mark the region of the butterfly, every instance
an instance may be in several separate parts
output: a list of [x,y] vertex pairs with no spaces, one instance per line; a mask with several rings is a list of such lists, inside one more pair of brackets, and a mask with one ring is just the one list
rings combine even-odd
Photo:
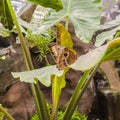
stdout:
[[74,63],[77,59],[77,55],[71,50],[61,45],[55,44],[55,45],[51,47],[51,49],[55,57],[56,67],[60,70],[62,70],[66,67]]

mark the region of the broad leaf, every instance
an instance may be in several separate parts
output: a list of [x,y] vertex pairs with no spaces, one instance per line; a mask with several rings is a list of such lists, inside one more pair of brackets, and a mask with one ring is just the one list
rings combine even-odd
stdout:
[[[106,45],[99,47],[91,51],[84,55],[81,55],[75,63],[69,66],[70,67],[76,70],[86,71],[87,70],[92,68],[99,63],[100,63],[106,60],[119,60],[120,58],[120,38],[119,38],[117,39],[116,39],[112,41]],[[42,83],[47,86],[50,86],[51,85],[50,76],[53,74],[59,76],[60,76],[64,73],[63,70],[61,70],[59,71],[55,66],[55,65],[51,66],[45,67],[38,69],[34,70],[25,72],[12,73],[15,78],[20,78],[21,81],[28,82],[36,82],[35,80],[37,79]]]
[[100,20],[101,9],[100,8],[100,0],[62,0],[63,4],[63,10],[59,11],[60,12],[51,11],[49,16],[41,26],[36,29],[31,29],[33,32],[42,33],[46,31],[46,30],[65,18],[69,18],[69,20],[71,20],[74,26],[76,34],[80,39],[85,41],[86,42],[90,41],[94,31],[95,31],[99,28]]
[[57,11],[61,10],[63,8],[62,3],[60,0],[26,0],[32,2],[33,2],[33,3],[41,5],[45,7],[49,7],[55,9]]
[[19,78],[21,82],[22,81],[30,83],[36,83],[36,80],[39,80],[42,84],[46,86],[50,86],[51,84],[50,75],[54,73],[55,74],[59,76],[61,76],[63,72],[63,71],[64,70],[60,71],[55,67],[55,65],[51,66],[45,67],[42,68],[29,71],[21,72],[12,72],[12,74],[14,77],[15,78]]
[[107,45],[104,45],[104,46],[96,48],[97,49],[92,50],[86,54],[85,55],[81,55],[74,64],[73,63],[70,67],[77,70],[81,70],[84,71],[89,69],[93,67],[98,63],[99,63],[102,58],[104,55],[106,51],[107,47]]
[[96,46],[100,46],[107,40],[108,41],[109,39],[109,41],[113,40],[114,36],[116,33],[116,32],[120,30],[120,15],[118,15],[115,20],[113,20],[102,25],[101,25],[99,29],[101,30],[106,29],[113,28],[111,27],[118,26],[113,29],[108,31],[102,32],[102,33],[97,35],[96,40],[95,46],[96,44]]
[[102,62],[106,60],[120,60],[120,38],[119,38],[117,39],[116,39],[110,42],[106,45],[99,47],[91,51],[84,55],[80,56],[76,62],[70,66],[72,68],[77,70],[81,70],[84,71],[89,69],[93,67],[97,64]]
[[14,24],[13,25],[13,20],[11,16],[9,8],[6,2],[6,0],[0,0],[0,21],[4,26],[4,27],[9,29],[10,30],[11,30]]

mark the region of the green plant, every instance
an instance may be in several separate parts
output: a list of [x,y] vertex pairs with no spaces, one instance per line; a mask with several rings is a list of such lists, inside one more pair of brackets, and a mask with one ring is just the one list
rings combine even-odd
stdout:
[[5,116],[6,116],[8,120],[14,120],[14,119],[7,111],[0,103],[0,120],[3,120]]
[[[35,117],[38,117],[41,120],[48,120],[50,119],[48,111],[46,106],[47,106],[43,95],[37,83],[38,80],[43,84],[48,87],[52,84],[52,96],[53,101],[52,114],[52,120],[59,119],[59,116],[58,118],[56,117],[60,115],[61,119],[64,120],[68,120],[72,119],[72,115],[75,116],[74,113],[76,111],[76,107],[91,79],[92,79],[100,65],[103,61],[108,60],[115,59],[120,59],[119,53],[120,51],[120,40],[119,38],[114,40],[106,45],[97,48],[91,51],[84,55],[79,57],[77,61],[63,70],[59,71],[55,66],[56,65],[49,66],[34,70],[26,43],[24,42],[24,38],[21,31],[20,27],[9,0],[6,0],[6,2],[13,20],[16,26],[20,39],[23,52],[23,55],[25,59],[26,65],[29,71],[25,72],[16,73],[12,73],[15,78],[20,78],[21,81],[27,82],[31,83],[31,88],[36,104],[38,116],[35,113]],[[49,28],[64,18],[66,18],[66,31],[68,28],[68,23],[69,19],[71,20],[75,28],[77,36],[83,40],[86,41],[90,41],[92,37],[93,33],[93,32],[97,30],[99,26],[100,14],[99,3],[100,5],[100,0],[86,0],[88,1],[80,0],[73,0],[75,1],[70,0],[66,1],[66,0],[61,1],[63,2],[64,9],[57,13],[55,11],[51,11],[51,13],[49,17],[38,29],[34,27],[32,27],[36,29],[31,29],[32,32],[37,31],[35,34],[44,32],[47,28]],[[72,69],[84,71],[83,75],[80,79],[78,85],[77,85],[73,95],[68,103],[67,107],[66,107],[64,112],[56,112],[58,111],[59,101],[60,95],[62,91],[62,88],[64,88],[66,84],[65,77],[66,72],[70,69],[68,68],[74,68]],[[72,48],[71,40],[70,40],[67,47],[67,44],[63,42],[63,44],[67,48],[70,44],[71,50]],[[25,27],[27,23],[20,22]],[[39,2],[36,0],[29,0],[37,3]],[[78,117],[80,114],[77,113]],[[64,39],[65,36],[61,38]],[[84,118],[82,119],[86,119],[86,117]],[[69,34],[68,31],[67,34]],[[52,79],[52,83],[51,82]]]
[[52,42],[52,38],[51,37],[47,37],[43,35],[39,34],[35,34],[30,31],[28,31],[26,35],[26,39],[31,43],[34,45],[32,46],[37,46],[39,55],[39,59],[38,57],[39,61],[42,61],[44,58],[47,64],[48,66],[49,64],[49,63],[47,59],[47,54],[50,53],[50,48],[48,46],[49,43]]
[[[87,120],[87,117],[85,115],[81,115],[80,112],[79,112],[76,110],[75,110],[73,115],[72,116],[71,120]],[[59,108],[59,110],[57,116],[57,120],[62,120],[64,115],[64,108]],[[52,111],[52,105],[48,105],[47,107],[50,118],[51,118],[52,114],[51,115]],[[36,111],[33,116],[32,116],[30,120],[38,120],[38,115]]]

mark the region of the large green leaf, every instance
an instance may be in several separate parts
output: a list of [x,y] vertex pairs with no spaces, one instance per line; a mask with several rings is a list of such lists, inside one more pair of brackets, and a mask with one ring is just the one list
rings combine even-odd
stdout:
[[70,66],[72,68],[77,70],[81,70],[84,71],[89,69],[93,67],[97,64],[107,60],[120,60],[120,38],[118,38],[110,42],[106,45],[99,47],[91,51],[84,55],[80,56],[76,62]]
[[[120,60],[120,38],[119,38],[117,39],[116,39],[112,41],[106,45],[99,47],[91,51],[84,55],[81,55],[75,63],[69,66],[70,67],[76,70],[79,70],[84,71],[88,70],[92,68],[99,63],[100,63],[106,60]],[[59,71],[55,66],[55,65],[51,66],[45,67],[38,69],[34,70],[25,72],[12,73],[15,78],[20,78],[21,81],[28,82],[35,82],[36,78],[37,79],[42,83],[47,86],[50,86],[51,84],[50,76],[53,74],[59,76],[60,76],[64,73],[63,70],[61,70]]]
[[99,47],[93,50],[92,50],[86,54],[85,55],[81,55],[74,64],[73,63],[70,67],[74,68],[72,69],[80,70],[84,71],[89,69],[93,67],[98,63],[99,63],[99,62],[104,55],[107,48],[107,45],[106,45]]
[[60,0],[26,0],[32,2],[33,2],[33,3],[41,5],[45,7],[49,7],[55,9],[57,11],[61,10],[63,8],[62,3]]
[[10,30],[11,30],[14,24],[13,25],[13,20],[11,16],[9,8],[6,2],[6,0],[0,0],[0,21],[4,26],[4,27],[9,29]]
[[61,76],[63,72],[63,71],[64,70],[60,71],[55,67],[55,65],[51,66],[45,67],[42,68],[29,71],[21,72],[12,72],[12,74],[14,77],[15,78],[20,78],[20,81],[22,81],[30,83],[36,83],[37,80],[39,80],[42,84],[46,86],[50,86],[51,84],[50,75],[52,74],[56,74],[57,76]]
[[[101,24],[99,29],[104,31],[105,30],[105,32],[101,32],[103,33],[97,35],[96,40],[95,46],[96,45],[97,46],[101,46],[101,44],[102,44],[107,40],[108,41],[109,39],[109,41],[113,40],[114,36],[116,33],[116,32],[120,30],[120,15],[118,15],[115,20],[113,20],[102,25]],[[109,28],[115,27],[113,26],[118,26],[113,29],[109,30]],[[108,31],[107,31],[104,29],[108,29]]]
[[101,9],[100,8],[100,0],[62,0],[63,6],[63,10],[62,10],[58,12],[53,11],[55,10],[51,10],[49,17],[46,20],[41,26],[36,29],[32,29],[33,32],[41,33],[46,31],[46,30],[54,25],[58,22],[62,20],[67,17],[68,18],[71,20],[75,28],[76,35],[82,40],[86,41],[86,42],[90,41],[94,31],[95,31],[99,28],[100,20]]

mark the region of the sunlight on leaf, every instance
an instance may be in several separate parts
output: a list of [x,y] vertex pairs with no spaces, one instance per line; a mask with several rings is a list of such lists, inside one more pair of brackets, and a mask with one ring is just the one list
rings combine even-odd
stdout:
[[94,32],[99,29],[101,13],[100,4],[100,0],[62,0],[63,5],[63,9],[61,11],[57,12],[53,10],[50,11],[50,13],[49,17],[45,19],[45,20],[40,27],[37,27],[37,30],[31,29],[33,32],[38,33],[44,33],[47,29],[51,28],[51,27],[67,17],[72,23],[75,29],[75,32],[78,38],[86,42],[90,41]]
[[119,29],[120,31],[120,15],[118,15],[115,20],[109,21],[111,22],[107,22],[104,24],[99,26],[101,27],[98,29],[102,29],[101,30],[106,28],[110,28],[114,26],[118,26],[113,29],[108,31],[102,32],[102,33],[97,35],[96,40],[95,46],[101,46],[106,40],[109,41],[107,40],[112,41],[114,37],[114,36]]
[[[120,38],[117,38],[110,42],[106,45],[99,47],[83,55],[81,55],[75,63],[69,66],[70,67],[76,70],[79,70],[84,71],[90,69],[99,63],[100,63],[106,60],[112,60],[110,59],[120,60]],[[51,75],[55,75],[60,76],[63,74],[64,74],[64,70],[58,70],[54,64],[53,66],[49,66],[38,69],[33,70],[24,72],[14,72],[11,74],[15,77],[13,78],[20,78],[20,81],[29,82],[29,83],[33,82],[35,83],[36,81],[35,80],[37,79],[43,84],[46,86],[50,86],[51,84]]]
[[12,72],[12,74],[14,77],[15,78],[19,78],[21,82],[22,81],[30,83],[36,83],[36,79],[38,79],[42,84],[46,86],[50,86],[51,84],[50,75],[54,73],[55,74],[59,76],[61,76],[63,72],[63,70],[59,71],[56,67],[54,64],[53,66],[49,66],[38,69],[33,70],[29,71],[21,72]]
[[79,70],[84,71],[89,69],[95,66],[100,60],[103,56],[106,50],[107,46],[108,45],[104,45],[104,46],[97,48],[91,51],[84,55],[81,55],[75,63],[70,66],[72,68],[76,70]]
[[81,55],[75,63],[70,66],[72,68],[77,70],[81,70],[84,71],[89,69],[93,67],[100,62],[102,62],[106,60],[119,60],[120,58],[120,38],[116,39],[110,42],[106,45],[99,47],[91,51],[84,55]]
[[108,47],[105,54],[103,58],[103,60],[120,60],[120,38],[118,38],[112,41],[108,44]]
[[43,6],[46,7],[52,8],[56,10],[57,11],[61,10],[63,8],[61,0],[26,0],[32,2],[35,4],[38,4]]

